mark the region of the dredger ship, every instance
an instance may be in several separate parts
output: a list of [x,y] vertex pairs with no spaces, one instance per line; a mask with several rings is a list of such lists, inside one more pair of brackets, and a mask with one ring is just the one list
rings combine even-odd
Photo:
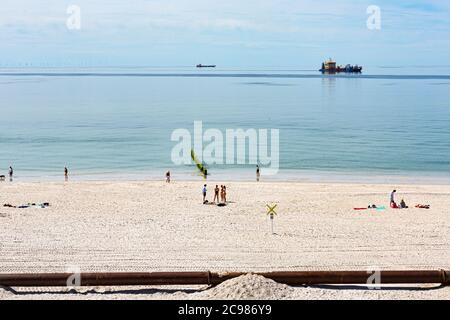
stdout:
[[362,71],[362,66],[354,65],[347,64],[346,66],[337,66],[335,60],[334,62],[331,58],[329,60],[322,63],[322,66],[320,70],[323,73],[333,74],[336,73],[361,73]]

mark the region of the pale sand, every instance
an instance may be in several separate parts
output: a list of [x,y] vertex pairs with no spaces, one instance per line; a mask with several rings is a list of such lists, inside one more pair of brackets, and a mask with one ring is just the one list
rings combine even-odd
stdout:
[[[51,207],[44,209],[39,208],[17,209],[0,207],[0,272],[65,272],[69,266],[78,266],[82,272],[109,271],[233,271],[310,270],[365,270],[371,267],[386,269],[450,269],[450,186],[342,184],[227,182],[229,205],[223,208],[201,204],[201,189],[203,182],[175,182],[153,182],[0,183],[0,204],[9,203],[15,205],[31,202],[51,202]],[[341,287],[337,289],[326,287],[291,288],[256,277],[245,277],[234,283],[225,283],[220,287],[202,291],[206,287],[180,288],[87,288],[68,294],[52,294],[52,288],[17,288],[23,295],[0,289],[0,298],[124,299],[129,298],[159,299],[256,298],[284,299],[385,298],[450,299],[450,288],[410,290],[369,290]],[[389,193],[395,187],[398,191],[398,201],[402,198],[412,207],[418,203],[431,204],[430,210],[412,208],[403,210],[367,211],[354,211],[352,207],[365,207],[371,203],[388,207]],[[278,203],[274,236],[271,231],[265,205]],[[212,201],[214,183],[210,181],[208,197]],[[254,297],[247,292],[256,292]]]

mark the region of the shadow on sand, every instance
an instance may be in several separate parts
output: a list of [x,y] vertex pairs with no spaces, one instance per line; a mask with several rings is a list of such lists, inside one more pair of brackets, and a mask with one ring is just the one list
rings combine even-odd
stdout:
[[379,288],[374,288],[376,287],[371,288],[363,285],[311,285],[307,286],[297,286],[300,287],[305,287],[330,290],[351,290],[368,291],[366,290],[375,291],[430,291],[437,290],[447,287],[444,285],[438,285],[430,287],[421,287],[409,285],[407,286],[383,286]]
[[141,295],[164,294],[184,293],[187,294],[191,294],[201,292],[206,290],[210,288],[192,289],[159,289],[155,288],[141,289],[134,289],[112,290],[98,291],[98,289],[94,289],[82,290],[71,289],[66,291],[39,290],[31,291],[33,290],[22,291],[18,291],[11,287],[6,287],[0,286],[0,288],[15,295],[41,295],[45,294],[64,295],[86,295],[90,294],[95,295],[114,295],[118,294]]
[[[0,288],[15,295],[42,295],[46,294],[63,295],[120,295],[118,294],[127,295],[142,295],[165,294],[173,294],[178,293],[191,294],[203,292],[211,288],[213,286],[196,289],[183,289],[141,288],[133,289],[113,290],[107,289],[104,291],[98,291],[98,289],[79,290],[73,289],[65,291],[39,290],[31,291],[18,291],[11,287],[4,287],[0,286]],[[302,286],[293,286],[293,288],[312,288],[330,290],[336,291],[340,290],[377,291],[432,291],[441,289],[447,287],[443,285],[439,285],[431,287],[403,286],[387,286],[376,289],[369,289],[368,287],[360,285],[306,285]]]

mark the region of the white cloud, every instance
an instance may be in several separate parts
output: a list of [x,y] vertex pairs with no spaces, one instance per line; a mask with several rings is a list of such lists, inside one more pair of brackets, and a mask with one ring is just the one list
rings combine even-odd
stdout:
[[[407,4],[412,1],[368,0],[231,0],[223,1],[201,0],[95,0],[1,0],[0,11],[0,49],[6,49],[12,57],[30,47],[63,55],[78,52],[105,52],[108,57],[122,50],[122,54],[139,54],[150,48],[156,52],[166,45],[167,51],[183,50],[200,45],[211,50],[229,48],[238,56],[241,49],[251,48],[257,53],[258,49],[271,49],[275,52],[291,52],[294,57],[301,49],[318,48],[327,52],[341,45],[343,51],[363,47],[388,47],[387,53],[400,46],[415,45],[423,40],[425,32],[441,49],[448,50],[447,35],[450,31],[449,20],[450,5],[433,0],[433,8],[427,10],[420,7],[421,0],[415,0],[419,5],[406,9],[401,4]],[[382,30],[377,35],[366,29],[366,5],[377,3],[382,9]],[[70,32],[66,27],[67,7],[74,4],[81,8],[82,25],[79,32]],[[191,56],[199,54],[192,49]],[[432,10],[440,7],[438,12]]]

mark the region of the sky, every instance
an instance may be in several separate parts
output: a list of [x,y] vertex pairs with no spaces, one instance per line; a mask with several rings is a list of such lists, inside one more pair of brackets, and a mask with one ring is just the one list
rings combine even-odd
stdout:
[[[450,0],[369,0],[232,0],[222,1],[200,0],[69,0],[2,0],[0,7],[0,67],[123,66],[190,66],[198,63],[213,64],[224,67],[289,67],[313,69],[330,56],[342,64],[353,63],[368,66],[431,66],[450,65]],[[380,29],[367,28],[367,21],[371,15],[366,12],[371,4],[380,8]],[[79,29],[67,28],[67,21],[77,17],[67,8],[74,5],[80,9]]]

